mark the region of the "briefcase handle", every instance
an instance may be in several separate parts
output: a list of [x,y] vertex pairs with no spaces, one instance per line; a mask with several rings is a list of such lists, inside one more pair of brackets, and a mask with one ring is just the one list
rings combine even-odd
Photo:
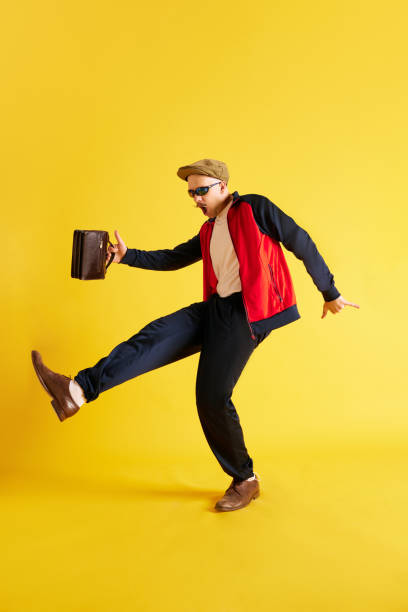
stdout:
[[[107,269],[112,262],[115,256],[115,252],[114,252],[110,254],[112,255],[111,256],[109,261],[105,268],[106,271]],[[110,240],[108,239],[109,244],[112,246],[114,246]]]

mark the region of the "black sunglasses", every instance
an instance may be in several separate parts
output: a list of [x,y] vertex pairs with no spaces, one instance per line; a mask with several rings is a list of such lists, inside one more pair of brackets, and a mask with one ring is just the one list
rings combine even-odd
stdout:
[[210,188],[215,185],[223,181],[217,181],[219,182],[206,186],[199,187],[194,190],[190,189],[189,188],[188,193],[192,198],[195,194],[201,196],[207,194]]

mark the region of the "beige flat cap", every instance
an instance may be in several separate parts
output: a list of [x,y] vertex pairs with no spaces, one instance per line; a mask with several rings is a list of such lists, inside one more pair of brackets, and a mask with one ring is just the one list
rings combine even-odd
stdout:
[[224,181],[227,183],[229,179],[229,174],[228,169],[225,163],[221,161],[207,158],[200,160],[188,165],[183,166],[178,169],[177,174],[180,178],[187,181],[188,176],[191,174],[200,174],[210,176],[218,179]]

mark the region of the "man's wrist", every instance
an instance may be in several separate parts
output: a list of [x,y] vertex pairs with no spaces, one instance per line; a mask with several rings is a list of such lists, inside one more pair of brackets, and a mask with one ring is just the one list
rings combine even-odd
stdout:
[[128,247],[124,255],[118,263],[127,263],[126,257],[128,256],[128,260],[129,258],[129,249]]

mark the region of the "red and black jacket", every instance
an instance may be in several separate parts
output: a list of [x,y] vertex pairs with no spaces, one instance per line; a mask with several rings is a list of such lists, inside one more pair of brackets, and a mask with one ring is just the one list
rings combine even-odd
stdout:
[[[238,260],[243,300],[252,337],[256,339],[262,338],[272,330],[294,321],[300,318],[290,272],[280,243],[302,260],[315,285],[322,294],[325,301],[332,301],[341,295],[334,284],[334,279],[310,235],[276,205],[264,196],[256,194],[241,195],[234,190],[232,203],[227,214],[227,222],[231,238]],[[132,266],[154,270],[176,270],[203,259],[203,299],[208,300],[212,294],[216,292],[217,281],[210,256],[210,241],[216,217],[207,220],[200,229],[199,233],[189,240],[173,248],[150,251],[129,248],[120,262]]]

